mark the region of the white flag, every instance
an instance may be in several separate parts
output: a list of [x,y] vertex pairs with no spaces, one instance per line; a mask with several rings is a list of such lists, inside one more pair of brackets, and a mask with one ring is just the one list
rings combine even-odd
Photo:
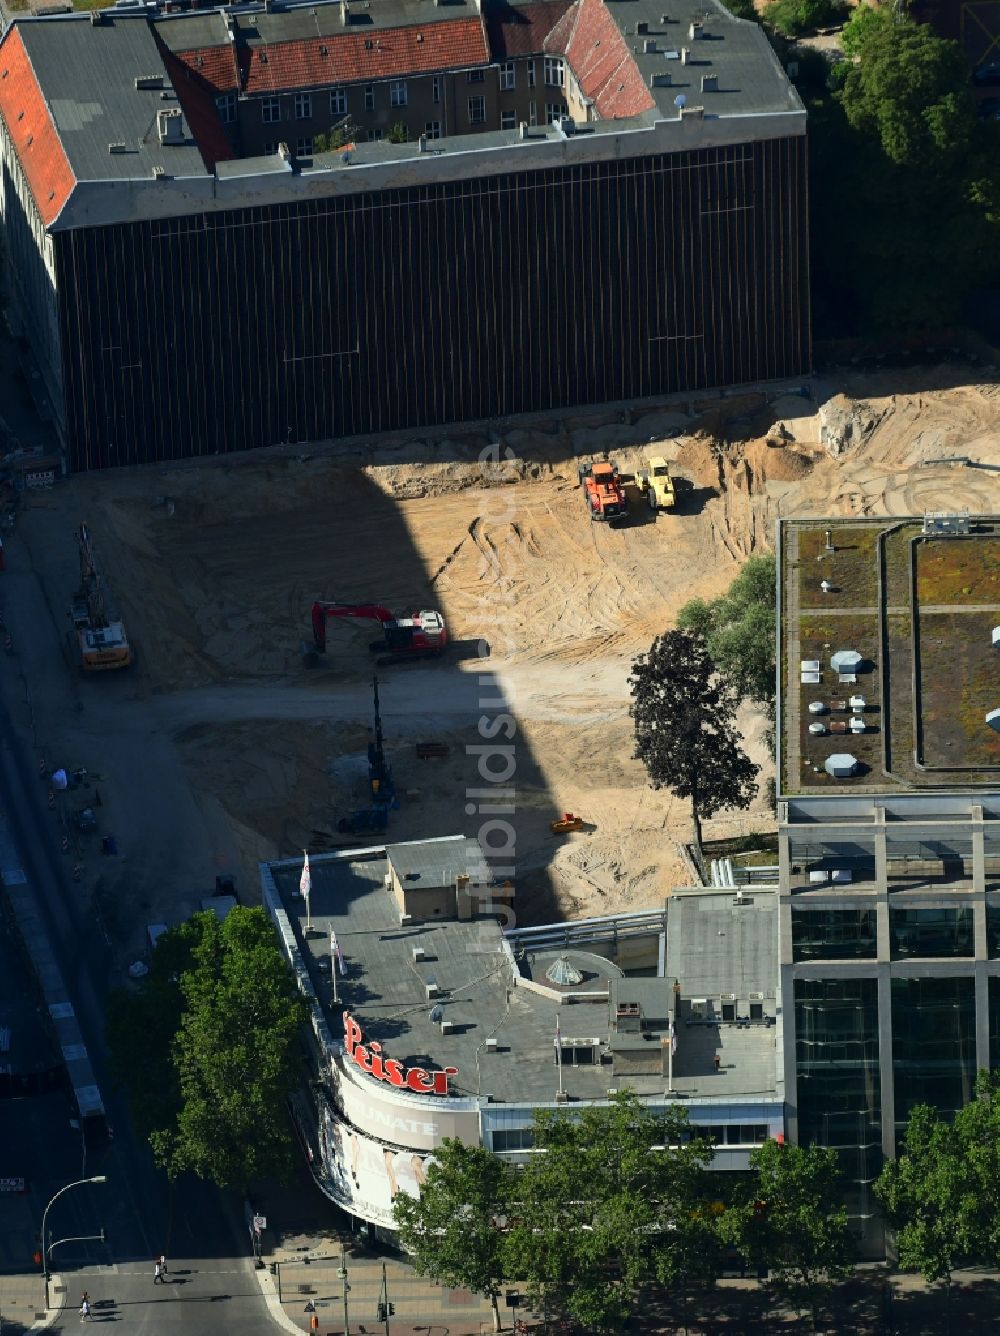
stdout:
[[311,877],[308,852],[305,852],[304,863],[299,884],[299,894],[308,899],[311,892]]
[[677,1036],[675,1023],[671,1020],[669,1034],[671,1050],[671,1055],[676,1055],[677,1049]]
[[336,956],[339,968],[339,973],[343,976],[346,972],[346,967],[344,957],[339,942],[336,937],[335,931],[331,928],[330,937],[330,947],[331,957]]

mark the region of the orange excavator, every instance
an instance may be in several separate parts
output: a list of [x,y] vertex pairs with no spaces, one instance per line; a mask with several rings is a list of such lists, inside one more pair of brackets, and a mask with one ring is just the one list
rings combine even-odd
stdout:
[[312,608],[313,643],[316,654],[326,651],[326,623],[329,618],[345,618],[378,621],[382,627],[383,639],[370,644],[370,649],[383,655],[376,661],[379,667],[417,659],[437,656],[444,652],[447,642],[447,632],[444,620],[440,612],[428,610],[416,612],[408,617],[398,617],[382,605],[316,601]]

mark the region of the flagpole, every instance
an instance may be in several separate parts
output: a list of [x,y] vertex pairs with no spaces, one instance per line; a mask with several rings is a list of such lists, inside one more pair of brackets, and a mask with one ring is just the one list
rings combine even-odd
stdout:
[[331,927],[330,954],[330,962],[332,985],[332,1000],[334,1004],[338,1004],[337,975],[337,964],[334,936],[334,931]]
[[304,870],[302,891],[306,900],[307,912],[306,934],[308,935],[311,931],[311,878],[308,872],[308,852],[304,850]]
[[558,1017],[557,1015],[556,1024],[556,1039],[557,1057],[558,1079],[558,1095],[561,1101],[563,1094],[562,1055],[561,1042],[561,1036]]
[[672,1010],[669,1014],[668,1049],[668,1093],[673,1092],[673,1057],[675,1036],[674,1019],[674,1014]]

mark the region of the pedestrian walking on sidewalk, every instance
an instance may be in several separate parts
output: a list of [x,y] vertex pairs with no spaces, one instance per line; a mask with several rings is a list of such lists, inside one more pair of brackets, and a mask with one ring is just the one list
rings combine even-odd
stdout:
[[86,1294],[85,1294],[82,1300],[80,1310],[80,1317],[81,1321],[88,1320],[92,1320],[91,1315],[91,1309],[89,1300]]
[[159,1263],[163,1277],[167,1274],[167,1267],[165,1255],[161,1254],[159,1257]]
[[157,1258],[154,1268],[154,1284],[158,1282],[162,1284],[163,1282],[163,1267],[161,1261]]

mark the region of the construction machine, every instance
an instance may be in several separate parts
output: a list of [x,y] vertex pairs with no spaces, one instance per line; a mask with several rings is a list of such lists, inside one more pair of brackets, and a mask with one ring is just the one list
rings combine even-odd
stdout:
[[107,613],[103,576],[97,562],[88,526],[82,522],[77,533],[80,565],[80,586],[74,596],[71,610],[77,659],[83,672],[108,671],[127,667],[132,664],[134,656],[122,622],[110,620]]
[[427,610],[416,612],[408,617],[398,617],[382,605],[316,601],[312,608],[313,641],[315,652],[322,653],[326,651],[326,623],[328,618],[346,618],[378,621],[382,627],[383,639],[370,645],[370,650],[383,654],[376,662],[379,667],[412,660],[440,655],[447,645],[447,631],[441,612]]
[[664,457],[652,456],[646,462],[645,467],[637,471],[636,477],[641,490],[645,492],[650,509],[655,512],[659,510],[674,510],[676,506],[676,493],[674,480],[671,475],[668,461]]
[[592,520],[607,520],[623,517],[627,514],[627,500],[624,485],[620,477],[617,466],[606,460],[579,466],[579,479]]

